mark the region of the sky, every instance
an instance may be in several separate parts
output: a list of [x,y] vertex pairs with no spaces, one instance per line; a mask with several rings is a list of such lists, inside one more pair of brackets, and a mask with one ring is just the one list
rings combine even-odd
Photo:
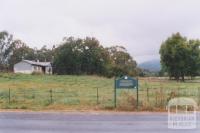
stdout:
[[180,32],[182,35],[192,39],[200,38],[200,0],[0,0],[0,31],[5,30],[14,35],[15,39],[21,39],[31,47],[35,47],[39,48],[46,44],[50,48],[55,44],[59,44],[62,40],[63,37],[69,37],[71,36],[84,38],[85,36],[96,37],[102,45],[106,47],[114,45],[123,45],[138,63],[150,60],[159,59],[159,50],[161,43],[169,37],[173,33]]

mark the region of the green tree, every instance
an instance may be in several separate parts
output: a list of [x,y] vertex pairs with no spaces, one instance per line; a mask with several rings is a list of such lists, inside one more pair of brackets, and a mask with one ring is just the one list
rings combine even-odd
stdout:
[[14,65],[15,64],[19,62],[24,59],[29,60],[36,60],[36,57],[34,53],[34,50],[26,45],[25,43],[20,40],[16,40],[12,43],[14,44],[13,51],[9,59],[8,60],[9,65],[9,69],[12,70]]
[[163,69],[165,69],[166,73],[167,71],[170,77],[175,77],[176,80],[179,80],[180,76],[184,82],[184,77],[187,73],[188,69],[187,64],[188,66],[187,62],[189,50],[187,41],[186,37],[183,37],[179,34],[181,33],[177,33],[175,34],[174,34],[165,41],[162,44],[159,52],[161,56],[161,64]]
[[37,60],[45,62],[47,61],[51,62],[53,59],[53,51],[54,53],[53,49],[48,49],[46,45],[44,45],[41,49],[37,50],[36,48],[34,49],[35,57]]
[[108,62],[108,54],[106,50],[100,45],[97,39],[93,38],[87,37],[84,39],[76,39],[72,37],[64,39],[64,43],[59,46],[59,47],[55,49],[55,54],[54,63],[55,72],[59,74],[94,74],[105,75],[106,73],[106,67]]
[[86,37],[83,41],[82,48],[83,46],[83,51],[81,57],[81,69],[84,73],[89,74],[100,74],[102,75],[106,73],[106,66],[109,61],[108,57],[108,53],[100,44],[98,40],[94,38]]
[[82,43],[82,39],[75,39],[72,37],[68,38],[66,38],[64,39],[64,43],[60,45],[60,46],[55,49],[55,55],[53,64],[54,70],[55,73],[60,74],[77,74],[81,73],[81,57],[80,57],[83,51]]
[[101,45],[100,44],[98,40],[94,38],[87,37],[84,39],[76,39],[72,37],[68,38],[65,38],[63,43],[58,47],[55,50],[54,67],[55,73],[60,74],[95,74],[110,77],[115,76],[126,75],[124,74],[131,75],[135,75],[137,70],[135,69],[136,67],[136,63],[126,50],[126,49],[120,46],[105,48]]
[[199,74],[200,66],[200,41],[198,40],[189,40],[188,45],[188,49],[187,62],[187,66],[186,64],[187,70],[187,76],[190,76],[191,78],[191,79]]
[[14,47],[13,40],[13,36],[7,32],[6,31],[2,31],[1,33],[0,31],[0,69],[3,70],[8,69],[8,60],[12,53]]
[[136,60],[135,62],[133,59],[124,47],[120,46],[113,46],[109,48],[107,48],[110,54],[111,62],[112,66],[112,70],[111,70],[113,74],[113,75],[117,76],[128,75],[135,76],[137,72],[136,66],[137,66]]

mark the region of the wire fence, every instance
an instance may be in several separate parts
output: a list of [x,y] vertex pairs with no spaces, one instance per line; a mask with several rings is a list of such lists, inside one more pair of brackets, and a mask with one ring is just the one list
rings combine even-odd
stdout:
[[99,88],[93,88],[85,90],[77,89],[58,89],[60,88],[52,89],[35,89],[28,88],[30,89],[1,89],[0,92],[0,108],[4,108],[8,109],[10,108],[15,109],[27,109],[43,109],[47,108],[51,106],[56,109],[56,105],[58,109],[62,107],[66,108],[70,106],[78,107],[82,108],[91,108],[98,105],[98,106],[103,108],[104,104],[106,106],[112,107],[113,99],[112,92],[107,94],[102,95],[102,92],[100,92]]
[[[23,89],[25,88],[11,89],[0,89],[0,109],[31,109],[35,110],[46,109],[101,109],[114,109],[114,89],[108,89],[97,87],[93,88],[84,89],[70,88],[61,88],[43,89],[29,88]],[[200,106],[200,88],[182,88],[176,87],[171,89],[162,87],[156,87],[158,88],[150,87],[144,87],[141,89],[139,89],[139,110],[164,110],[169,100],[176,97],[188,97],[194,99]],[[126,110],[136,110],[136,89],[117,89],[117,109]]]

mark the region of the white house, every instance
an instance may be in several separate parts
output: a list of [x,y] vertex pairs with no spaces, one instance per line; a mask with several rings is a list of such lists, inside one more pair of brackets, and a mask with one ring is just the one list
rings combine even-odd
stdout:
[[36,61],[38,62],[27,60],[22,60],[22,61],[14,65],[14,73],[21,73],[30,74],[34,72],[40,72],[46,74],[52,74],[52,67],[50,62],[42,62]]

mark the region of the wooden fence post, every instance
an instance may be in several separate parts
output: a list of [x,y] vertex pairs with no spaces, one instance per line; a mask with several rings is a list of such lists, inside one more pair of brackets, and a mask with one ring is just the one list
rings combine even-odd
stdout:
[[11,101],[11,91],[9,87],[9,105]]
[[198,106],[200,106],[200,88],[198,88]]
[[97,100],[96,98],[97,102],[96,100],[97,106],[99,103],[99,90],[97,86]]
[[23,95],[24,99],[24,103],[25,101],[25,97],[26,93],[25,92],[25,88],[24,91]]
[[147,101],[149,104],[149,89],[148,86],[146,92],[147,90]]
[[156,107],[158,104],[158,91],[156,91],[156,98],[155,96],[156,102]]
[[53,92],[51,88],[49,92],[50,92],[50,101],[52,105],[53,102],[53,93],[52,95]]

